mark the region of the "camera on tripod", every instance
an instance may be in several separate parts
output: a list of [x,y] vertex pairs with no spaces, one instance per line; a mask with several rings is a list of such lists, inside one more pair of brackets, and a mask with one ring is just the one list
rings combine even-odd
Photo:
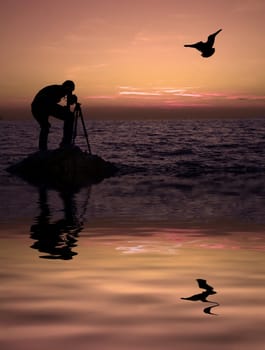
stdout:
[[87,146],[88,148],[89,154],[93,154],[91,152],[90,144],[88,138],[88,134],[86,129],[85,122],[83,116],[82,110],[81,109],[81,105],[78,101],[78,99],[76,95],[72,94],[68,95],[67,96],[67,108],[68,106],[69,110],[71,105],[75,105],[73,112],[74,118],[73,130],[72,139],[72,144],[75,144],[75,140],[77,135],[77,127],[78,119],[80,119],[82,124],[84,134],[86,141]]
[[68,94],[70,95],[67,95],[67,105],[69,106],[75,104],[77,104],[78,99],[76,95],[72,94]]

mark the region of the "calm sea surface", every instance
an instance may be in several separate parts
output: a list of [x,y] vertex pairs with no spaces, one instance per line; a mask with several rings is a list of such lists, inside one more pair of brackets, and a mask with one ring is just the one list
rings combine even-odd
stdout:
[[[120,169],[119,175],[82,189],[77,193],[60,193],[55,190],[35,187],[6,172],[6,167],[37,151],[38,128],[34,121],[0,121],[0,275],[1,279],[0,290],[0,350],[45,349],[151,350],[196,349],[260,350],[264,348],[265,300],[265,120],[189,120],[185,121],[86,121],[92,152],[117,165]],[[52,120],[49,148],[54,149],[60,144],[62,124]],[[83,149],[87,149],[81,129],[76,143]]]

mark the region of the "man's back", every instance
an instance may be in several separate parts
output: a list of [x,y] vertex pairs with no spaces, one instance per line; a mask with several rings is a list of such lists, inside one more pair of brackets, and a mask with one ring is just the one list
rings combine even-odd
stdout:
[[66,92],[65,88],[61,85],[51,85],[45,87],[38,92],[33,100],[32,104],[37,105],[45,106],[54,104],[59,103],[62,98],[66,95]]

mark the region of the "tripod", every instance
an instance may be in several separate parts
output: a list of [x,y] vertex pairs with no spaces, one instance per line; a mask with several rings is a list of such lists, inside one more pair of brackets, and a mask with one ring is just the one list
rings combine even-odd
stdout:
[[83,130],[87,145],[89,154],[93,154],[91,152],[91,148],[89,143],[88,136],[84,120],[81,108],[81,104],[77,102],[76,102],[74,110],[74,122],[73,131],[72,142],[74,145],[77,134],[77,126],[78,118],[80,118],[82,123]]

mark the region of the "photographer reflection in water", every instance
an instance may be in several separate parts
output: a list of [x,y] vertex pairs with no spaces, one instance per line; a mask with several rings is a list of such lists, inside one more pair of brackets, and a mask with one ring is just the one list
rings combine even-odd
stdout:
[[52,221],[52,216],[48,201],[48,193],[47,188],[41,187],[39,190],[39,204],[40,214],[35,219],[36,223],[31,226],[31,238],[36,241],[30,248],[36,249],[42,253],[48,253],[39,257],[39,258],[70,260],[78,253],[72,251],[72,248],[76,247],[79,233],[83,230],[83,222],[82,217],[78,219],[75,198],[75,193],[71,192],[61,192],[60,196],[63,202],[63,209],[64,217],[58,220]]

